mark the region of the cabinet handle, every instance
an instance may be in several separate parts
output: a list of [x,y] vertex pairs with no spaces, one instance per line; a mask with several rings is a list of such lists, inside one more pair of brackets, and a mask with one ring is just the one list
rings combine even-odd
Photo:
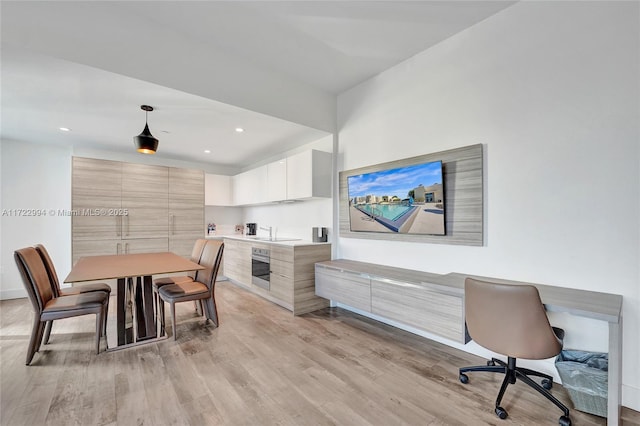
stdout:
[[128,215],[125,215],[126,221],[126,231],[125,236],[129,236],[129,219]]
[[125,254],[129,254],[129,243],[125,243]]
[[117,243],[117,255],[121,254],[121,243]]
[[116,218],[116,234],[119,238],[121,236],[122,224],[122,217],[121,215],[117,215]]
[[170,217],[170,225],[171,235],[174,235],[175,233],[175,215],[171,214]]

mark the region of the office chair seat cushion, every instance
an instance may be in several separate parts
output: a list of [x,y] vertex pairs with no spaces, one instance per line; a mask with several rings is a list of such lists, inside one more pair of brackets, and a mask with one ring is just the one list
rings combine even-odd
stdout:
[[49,300],[44,307],[43,313],[49,313],[82,309],[86,308],[101,307],[104,303],[106,298],[108,297],[106,293],[102,292],[92,292],[88,293],[84,293],[76,295],[62,296]]
[[84,284],[68,288],[61,288],[59,293],[63,296],[82,294],[84,293],[101,291],[110,294],[111,288],[108,284],[104,283],[91,283],[89,284]]
[[168,299],[178,299],[184,297],[189,297],[198,295],[202,294],[203,296],[207,295],[209,291],[208,287],[204,284],[199,282],[183,282],[170,285],[166,285],[160,288],[159,292],[162,297]]

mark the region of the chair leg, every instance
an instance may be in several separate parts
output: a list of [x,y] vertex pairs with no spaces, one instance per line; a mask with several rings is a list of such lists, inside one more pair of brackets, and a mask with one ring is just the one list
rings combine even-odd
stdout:
[[100,338],[103,330],[104,316],[104,309],[105,308],[101,309],[99,313],[96,313],[96,336],[95,340],[96,346],[96,354],[99,354],[100,342]]
[[525,375],[544,378],[552,381],[553,377],[544,373],[537,371],[525,368],[519,367],[517,367],[517,371]]
[[108,297],[104,306],[104,322],[103,335],[106,339],[107,331],[107,323],[108,317],[109,301],[109,297]]
[[537,391],[563,411],[564,415],[568,417],[569,415],[569,409],[553,395],[541,386],[526,375],[516,370],[515,374],[519,379]]
[[176,320],[175,315],[175,303],[173,302],[170,303],[171,308],[172,324],[173,333],[174,337],[174,341],[177,340]]
[[208,316],[206,317],[210,320],[211,320],[216,327],[219,325],[218,320],[217,310],[216,308],[215,301],[211,298],[210,298],[203,301],[207,309]]
[[512,377],[513,373],[512,372],[507,370],[504,378],[498,395],[495,402],[495,407],[497,408],[499,407],[507,387],[510,383],[514,383],[515,381],[515,376]]
[[40,352],[39,351],[42,345],[43,339],[44,334],[46,326],[45,322],[41,322],[39,326],[39,331],[37,344],[36,348],[36,352]]
[[32,327],[32,331],[28,347],[26,359],[26,365],[29,365],[33,358],[35,354],[40,343],[40,338],[42,323],[38,317],[34,317],[34,322]]
[[49,321],[47,321],[45,326],[45,330],[43,344],[45,344],[45,345],[49,343],[50,336],[52,328],[53,320]]

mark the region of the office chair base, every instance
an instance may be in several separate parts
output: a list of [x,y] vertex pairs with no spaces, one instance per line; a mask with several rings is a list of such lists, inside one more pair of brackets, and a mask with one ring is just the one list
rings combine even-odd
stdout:
[[[569,415],[569,409],[548,391],[552,386],[552,377],[543,373],[528,369],[516,366],[516,359],[509,357],[507,363],[495,358],[488,361],[486,366],[463,367],[459,369],[459,379],[461,383],[466,384],[469,382],[469,376],[464,373],[477,371],[490,372],[505,374],[500,390],[495,402],[495,413],[501,419],[506,419],[508,415],[507,411],[500,406],[504,394],[508,385],[515,383],[517,379],[525,383],[546,398],[563,411],[563,415],[559,419],[559,426],[571,426],[571,421]],[[532,380],[529,376],[533,376],[542,377],[541,385]]]

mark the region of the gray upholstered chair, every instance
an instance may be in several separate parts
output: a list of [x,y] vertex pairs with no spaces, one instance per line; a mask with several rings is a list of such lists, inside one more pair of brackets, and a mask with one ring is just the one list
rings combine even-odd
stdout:
[[[462,383],[469,383],[467,372],[481,371],[506,374],[495,402],[495,413],[503,420],[509,415],[500,405],[507,386],[515,383],[517,379],[527,384],[552,402],[564,412],[558,421],[561,426],[571,425],[568,408],[549,392],[554,381],[551,376],[532,370],[516,366],[516,359],[546,359],[558,355],[562,349],[564,331],[550,325],[543,305],[536,287],[529,285],[512,285],[481,281],[467,278],[465,282],[465,311],[467,327],[470,337],[480,345],[492,351],[507,357],[507,363],[493,357],[487,365],[459,368],[459,378]],[[542,386],[528,376],[543,377]]]
[[33,246],[14,251],[14,258],[21,275],[26,289],[34,310],[34,320],[25,364],[30,365],[35,353],[39,350],[43,335],[46,322],[59,319],[91,314],[96,314],[96,353],[99,353],[100,337],[104,328],[104,322],[106,318],[104,314],[105,307],[108,302],[108,295],[104,292],[100,291],[55,297],[47,270],[41,256]]
[[[105,317],[105,328],[102,333],[106,335],[106,319],[108,315],[108,305],[111,288],[107,283],[91,283],[79,285],[68,288],[61,288],[59,282],[56,270],[52,261],[46,249],[43,245],[39,244],[34,247],[41,257],[46,268],[52,287],[54,297],[74,295],[99,291],[106,293],[107,297],[105,301],[104,313]],[[48,344],[52,328],[53,320],[46,322],[43,344]]]
[[215,300],[215,286],[217,274],[221,263],[224,247],[223,241],[207,240],[199,262],[205,269],[197,271],[196,278],[194,281],[182,281],[172,284],[164,285],[158,289],[158,293],[161,300],[161,317],[164,322],[164,315],[163,302],[169,303],[171,307],[171,311],[174,340],[177,339],[175,316],[175,304],[180,302],[195,301],[202,300],[204,307],[204,313],[207,319],[212,321],[218,327],[218,318]]

